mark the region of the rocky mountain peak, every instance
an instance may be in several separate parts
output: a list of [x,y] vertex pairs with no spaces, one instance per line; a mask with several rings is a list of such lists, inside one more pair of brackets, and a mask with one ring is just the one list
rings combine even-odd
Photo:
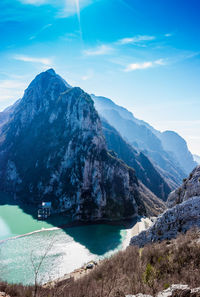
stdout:
[[56,73],[54,69],[52,68],[49,69],[44,72],[47,73],[48,73],[52,75],[56,75]]
[[200,165],[198,165],[190,174],[188,177],[183,180],[183,182],[182,186],[170,193],[167,203],[169,207],[171,207],[177,204],[179,204],[183,202],[188,200],[189,198],[197,196],[200,196]]
[[46,71],[41,73],[35,77],[35,78],[30,84],[26,90],[24,95],[25,99],[27,97],[34,96],[34,100],[35,99],[42,95],[43,97],[39,99],[44,99],[44,96],[48,96],[49,98],[47,99],[55,99],[55,95],[65,91],[69,88],[71,88],[71,86],[61,77],[52,69],[50,69]]
[[51,69],[40,74],[32,81],[21,100],[13,110],[9,121],[4,125],[0,134],[0,190],[14,193],[19,200],[37,205],[43,201],[52,201],[53,212],[67,212],[76,220],[117,219],[134,217],[140,214],[145,215],[146,211],[141,190],[137,179],[134,170],[108,152],[102,130],[101,121],[90,96],[78,87],[72,88]]
[[43,72],[36,76],[25,91],[23,98],[20,101],[15,109],[14,108],[13,116],[19,123],[23,125],[26,123],[31,122],[35,115],[39,115],[43,112],[50,112],[50,110],[56,109],[57,103],[60,95],[68,90],[73,88],[60,76],[52,69],[50,69],[44,72]]

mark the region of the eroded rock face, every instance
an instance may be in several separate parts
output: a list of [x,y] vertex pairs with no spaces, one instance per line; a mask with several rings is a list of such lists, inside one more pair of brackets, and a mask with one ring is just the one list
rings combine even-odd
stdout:
[[137,245],[141,247],[146,244],[167,239],[175,238],[179,234],[177,233],[185,232],[191,228],[196,226],[200,228],[200,196],[196,197],[193,197],[186,201],[173,207],[173,208],[166,210],[162,215],[158,217],[154,224],[147,230],[140,233],[139,235],[132,238],[130,244],[133,245]]
[[[157,297],[194,297],[199,297],[200,295],[200,287],[196,288],[191,288],[187,285],[177,284],[175,284],[173,285],[167,289],[158,293],[156,296]],[[127,295],[124,297],[151,297],[151,295],[142,294],[139,294],[135,295]]]
[[9,295],[4,292],[0,292],[0,297],[10,297],[10,295]]
[[185,179],[181,187],[178,188],[171,193],[168,198],[167,203],[168,207],[171,207],[182,202],[187,200],[192,197],[196,196],[200,196],[200,165],[193,170],[187,179]]
[[31,203],[37,204],[42,201],[52,201],[54,212],[68,211],[75,220],[117,219],[133,217],[138,214],[138,208],[145,215],[145,209],[139,191],[137,179],[133,170],[107,151],[105,140],[102,131],[101,122],[89,95],[79,88],[72,88],[59,76],[52,69],[38,75],[25,92],[24,96],[14,109],[7,122],[2,128],[0,136],[0,189],[16,194],[19,199]]
[[154,224],[150,228],[145,231],[141,232],[139,235],[132,238],[130,244],[133,245],[144,246],[145,244],[157,241],[161,241],[167,239],[175,238],[179,232],[184,232],[195,226],[200,227],[200,166],[197,166],[192,172],[186,180],[185,178],[183,185],[179,188],[170,194],[168,200],[168,206],[171,207],[158,217]]

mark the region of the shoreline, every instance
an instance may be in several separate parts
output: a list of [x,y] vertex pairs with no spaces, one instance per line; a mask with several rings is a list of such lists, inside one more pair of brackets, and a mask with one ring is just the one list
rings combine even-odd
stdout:
[[[152,224],[152,220],[148,218],[141,217],[130,220],[112,221],[108,221],[102,220],[104,221],[88,222],[71,222],[66,224],[59,227],[43,228],[42,229],[33,231],[28,233],[15,236],[0,240],[0,244],[3,244],[9,241],[24,237],[27,237],[38,233],[52,231],[61,230],[68,227],[75,227],[82,226],[103,224],[112,225],[121,225],[122,229],[127,232],[123,237],[121,244],[120,250],[122,251],[126,249],[129,245],[132,237],[137,235],[148,227]],[[56,278],[44,284],[42,286],[53,286],[59,283],[68,279],[72,279],[76,280],[76,279],[84,276],[91,271],[97,266],[95,264],[92,270],[86,268],[87,264],[94,262],[96,262],[92,260],[82,266],[81,265],[77,268],[62,276]],[[98,266],[104,260],[98,260]]]
[[145,217],[141,217],[139,221],[137,221],[135,225],[134,225],[129,229],[127,229],[127,232],[126,237],[123,243],[123,247],[122,250],[124,250],[129,246],[131,238],[137,235],[148,228],[153,224],[153,220],[151,218]]
[[[122,249],[120,250],[124,251],[129,245],[132,237],[137,235],[148,228],[153,224],[153,220],[147,217],[143,217],[138,221],[130,228],[126,230],[127,233],[125,238],[122,244]],[[72,279],[76,280],[86,275],[95,269],[96,265],[95,265],[93,269],[86,269],[86,266],[91,263],[92,263],[96,262],[92,260],[87,263],[81,267],[76,269],[71,272],[64,275],[63,276],[48,282],[43,285],[45,287],[59,285],[61,282]],[[99,260],[97,263],[97,268],[99,264],[100,265],[103,260]]]
[[[113,220],[115,221],[107,220],[87,221],[73,221],[62,225],[49,228],[44,228],[32,231],[27,233],[21,234],[14,236],[10,237],[0,240],[0,244],[2,244],[8,241],[13,240],[20,238],[31,236],[31,235],[43,232],[53,231],[60,230],[68,228],[79,227],[84,226],[95,225],[106,224],[104,225],[120,226],[120,224],[123,228],[128,230],[130,226],[138,222],[134,220],[136,219],[134,217],[133,219],[123,220]],[[48,221],[49,220],[45,221],[48,222]]]

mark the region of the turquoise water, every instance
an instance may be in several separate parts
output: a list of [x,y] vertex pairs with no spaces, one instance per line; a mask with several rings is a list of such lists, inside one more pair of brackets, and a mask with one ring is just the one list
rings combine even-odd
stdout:
[[[67,273],[71,272],[75,269],[80,267],[91,260],[97,260],[109,256],[121,248],[127,232],[121,227],[102,224],[74,227],[63,229],[43,231],[45,229],[54,228],[56,224],[51,224],[44,221],[38,221],[15,205],[7,205],[0,205],[0,261],[1,279],[10,282],[28,284],[33,283],[34,275],[33,263],[37,265],[47,249],[48,251],[47,255],[40,269],[39,280],[43,283],[61,276]],[[41,231],[31,235],[9,240],[6,239],[27,233],[32,232],[37,230]],[[61,215],[61,218],[55,216],[54,220],[58,221],[63,219]]]

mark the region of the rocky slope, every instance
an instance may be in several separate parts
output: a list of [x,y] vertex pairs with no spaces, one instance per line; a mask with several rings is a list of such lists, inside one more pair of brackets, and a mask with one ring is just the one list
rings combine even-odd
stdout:
[[[161,133],[145,122],[135,118],[131,112],[122,107],[117,105],[108,98],[92,95],[92,99],[94,100],[96,108],[100,115],[106,119],[113,127],[119,131],[123,138],[124,138],[133,146],[141,151],[152,160],[162,176],[165,178],[171,188],[175,188],[181,184],[183,178],[197,165],[194,161],[192,156],[187,147],[187,145],[183,139],[177,134],[173,132],[167,132]],[[185,160],[184,165],[181,159]]]
[[170,194],[168,200],[168,206],[171,207],[158,217],[154,224],[147,230],[142,232],[137,236],[133,237],[130,244],[135,245],[144,246],[145,244],[157,241],[161,241],[165,239],[170,239],[176,237],[178,233],[186,231],[193,227],[200,227],[200,166],[197,166],[189,176],[184,182],[182,186]]
[[[162,291],[160,291],[157,295],[156,293],[156,297],[199,297],[200,295],[200,287],[196,288],[191,288],[187,285],[178,284],[174,284],[168,288]],[[122,297],[152,297],[152,295],[143,294],[139,293],[139,294],[133,295],[119,296]]]
[[[117,219],[133,217],[139,214],[146,214],[146,209],[143,199],[145,199],[145,192],[138,182],[133,169],[108,152],[102,130],[101,122],[90,96],[79,88],[72,88],[59,76],[51,69],[36,77],[29,86],[23,97],[9,114],[9,118],[3,124],[0,135],[0,190],[9,192],[14,194],[16,198],[36,205],[42,201],[52,201],[54,212],[66,211],[76,220]],[[151,200],[149,195],[147,201]]]
[[192,197],[196,196],[200,196],[200,165],[198,165],[190,174],[188,177],[189,178],[184,179],[183,182],[182,186],[178,188],[171,193],[170,194],[167,201],[168,207],[171,207],[177,204],[179,204],[187,200]]
[[200,227],[200,196],[196,196],[198,197],[193,197],[186,201],[171,208],[166,211],[160,216],[159,216],[155,222],[150,228],[145,231],[142,231],[139,235],[132,238],[130,244],[133,245],[137,245],[141,247],[149,243],[175,238],[180,232],[185,232],[193,227]]

